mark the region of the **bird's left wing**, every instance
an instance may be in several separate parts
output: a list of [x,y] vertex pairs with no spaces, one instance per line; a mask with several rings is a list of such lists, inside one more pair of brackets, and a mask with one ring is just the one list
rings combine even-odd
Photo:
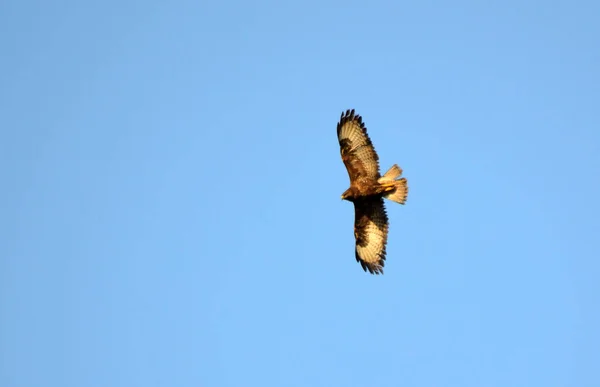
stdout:
[[340,147],[341,156],[349,175],[350,181],[352,182],[358,179],[363,180],[377,180],[380,176],[379,169],[378,156],[367,133],[367,130],[360,115],[356,115],[354,110],[348,110],[342,114],[337,126],[337,134]]

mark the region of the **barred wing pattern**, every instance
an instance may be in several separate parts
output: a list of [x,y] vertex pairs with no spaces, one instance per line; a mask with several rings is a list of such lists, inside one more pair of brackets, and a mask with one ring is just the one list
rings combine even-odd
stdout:
[[386,257],[386,246],[388,234],[389,222],[384,205],[383,198],[366,198],[355,202],[355,227],[356,247],[355,254],[357,262],[359,262],[364,270],[368,271],[372,274],[383,274],[383,269]]
[[340,146],[341,156],[348,172],[351,183],[357,180],[376,180],[380,177],[379,168],[378,156],[367,133],[367,130],[360,115],[355,115],[355,110],[348,110],[342,114],[340,120],[337,126],[337,135]]

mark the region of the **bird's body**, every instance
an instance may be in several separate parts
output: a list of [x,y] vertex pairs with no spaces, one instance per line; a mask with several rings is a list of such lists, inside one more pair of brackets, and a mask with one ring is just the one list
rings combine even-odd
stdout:
[[342,199],[352,202],[355,208],[355,218],[354,231],[356,242],[355,255],[356,259],[364,269],[372,274],[383,274],[383,269],[386,257],[386,250],[389,222],[386,212],[383,199],[385,198],[401,204],[406,202],[408,191],[407,179],[401,177],[402,169],[395,164],[381,177],[379,170],[378,156],[375,151],[360,115],[355,115],[354,110],[347,110],[341,117],[337,127],[337,132],[341,155],[349,175],[350,181],[350,186],[342,195]]
[[342,195],[342,199],[354,202],[363,199],[373,197],[384,197],[384,195],[395,189],[394,183],[381,183],[376,180],[371,181],[367,181],[360,184],[351,185]]

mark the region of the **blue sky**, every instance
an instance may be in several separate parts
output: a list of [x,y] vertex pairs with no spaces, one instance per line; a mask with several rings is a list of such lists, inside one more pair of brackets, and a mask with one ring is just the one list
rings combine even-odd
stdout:
[[[0,386],[39,386],[580,386],[600,386],[599,196],[600,192],[600,50],[599,3],[590,1],[402,2],[254,2],[154,1],[52,2],[7,0],[0,5],[0,179]],[[385,276],[366,275],[353,258],[353,204],[339,200],[349,181],[340,156],[334,127],[342,111],[352,107],[363,116],[384,169],[398,162],[411,186],[407,205],[386,204],[391,223]]]

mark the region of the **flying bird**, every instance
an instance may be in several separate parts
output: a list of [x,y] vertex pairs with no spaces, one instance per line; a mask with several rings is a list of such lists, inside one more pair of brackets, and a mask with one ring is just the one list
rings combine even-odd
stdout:
[[367,269],[371,274],[383,274],[383,268],[385,264],[389,222],[384,203],[384,198],[400,204],[405,204],[408,192],[407,178],[401,178],[402,170],[396,163],[381,177],[379,170],[379,158],[369,137],[361,116],[352,109],[342,113],[340,120],[337,125],[337,133],[342,160],[348,172],[351,186],[342,194],[341,198],[354,204],[355,211],[354,234],[356,240],[355,249],[355,257],[366,273]]

